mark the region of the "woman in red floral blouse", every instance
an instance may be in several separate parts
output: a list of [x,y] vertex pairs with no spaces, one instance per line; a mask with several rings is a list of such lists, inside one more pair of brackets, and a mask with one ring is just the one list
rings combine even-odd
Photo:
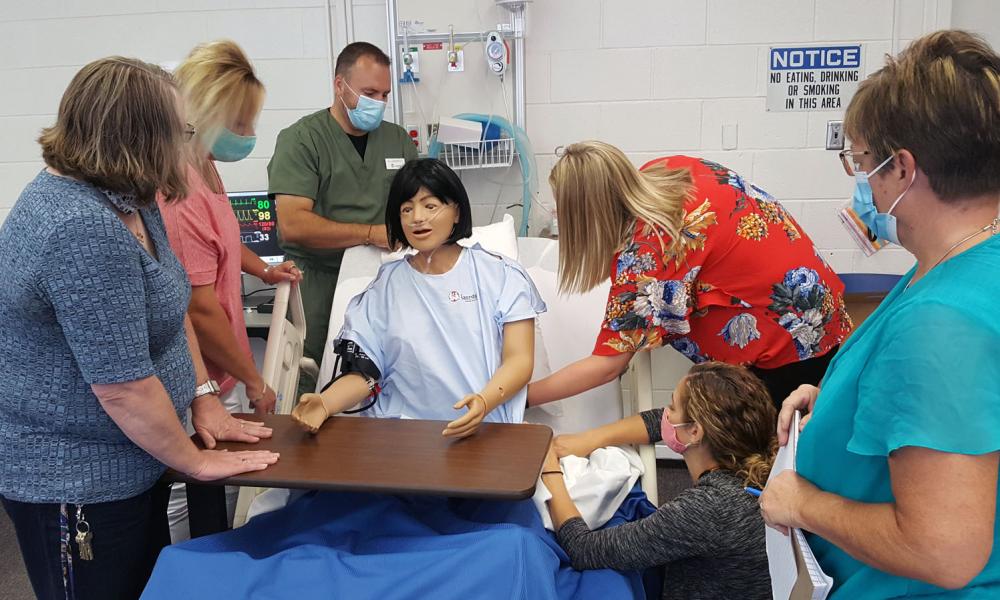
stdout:
[[603,323],[593,354],[529,386],[528,404],[536,405],[572,396],[619,377],[636,351],[669,344],[696,363],[713,360],[748,366],[764,381],[777,405],[801,383],[818,384],[834,352],[853,327],[843,304],[844,286],[793,218],[773,197],[721,165],[698,158],[679,156],[659,158],[637,170],[619,149],[602,142],[592,141],[569,145],[550,176],[560,219],[560,289],[565,292],[586,292],[610,277],[612,286]]

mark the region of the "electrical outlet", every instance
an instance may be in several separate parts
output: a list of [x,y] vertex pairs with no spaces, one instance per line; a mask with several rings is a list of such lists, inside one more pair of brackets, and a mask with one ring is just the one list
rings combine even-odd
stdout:
[[843,121],[828,121],[827,125],[826,146],[826,150],[843,150],[845,145],[843,130]]

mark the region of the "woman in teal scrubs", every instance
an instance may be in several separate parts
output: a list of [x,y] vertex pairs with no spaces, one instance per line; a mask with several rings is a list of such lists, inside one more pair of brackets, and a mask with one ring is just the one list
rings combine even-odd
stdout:
[[916,597],[920,598],[1000,598],[1000,552],[995,553],[1000,412],[1000,319],[996,316],[1000,287],[1000,240],[997,217],[1000,198],[1000,58],[984,41],[965,32],[941,31],[919,39],[860,86],[847,111],[845,127],[852,146],[842,154],[845,170],[857,178],[854,206],[876,236],[900,244],[916,256],[917,264],[845,344],[832,362],[821,387],[803,386],[784,401],[779,421],[779,441],[786,442],[793,411],[810,412],[798,444],[797,474],[786,470],[766,487],[760,501],[766,523],[777,528],[803,528],[823,569],[834,579],[833,599]]

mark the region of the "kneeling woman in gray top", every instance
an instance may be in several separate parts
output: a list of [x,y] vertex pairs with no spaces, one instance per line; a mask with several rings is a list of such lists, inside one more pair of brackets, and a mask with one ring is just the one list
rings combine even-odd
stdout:
[[[701,598],[771,599],[763,522],[756,498],[745,490],[745,486],[763,488],[776,448],[774,434],[775,410],[764,385],[744,367],[712,362],[696,365],[679,382],[667,409],[655,409],[587,432],[556,437],[546,459],[542,479],[552,496],[548,504],[559,542],[577,569],[613,568],[622,570],[641,569],[663,565],[666,571],[662,599]],[[598,531],[590,531],[570,498],[560,472],[558,458],[567,455],[588,456],[594,449],[610,445],[650,443],[661,439],[682,456],[695,484],[642,520]]]

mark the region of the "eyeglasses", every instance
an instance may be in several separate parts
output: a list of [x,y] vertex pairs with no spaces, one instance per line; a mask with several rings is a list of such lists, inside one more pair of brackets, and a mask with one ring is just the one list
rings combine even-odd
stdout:
[[853,177],[855,174],[855,166],[861,167],[855,158],[856,157],[872,154],[866,150],[862,151],[846,150],[839,151],[838,155],[842,163],[844,169],[847,175]]
[[191,123],[187,123],[183,132],[185,141],[190,141],[195,135],[197,131],[195,127]]

